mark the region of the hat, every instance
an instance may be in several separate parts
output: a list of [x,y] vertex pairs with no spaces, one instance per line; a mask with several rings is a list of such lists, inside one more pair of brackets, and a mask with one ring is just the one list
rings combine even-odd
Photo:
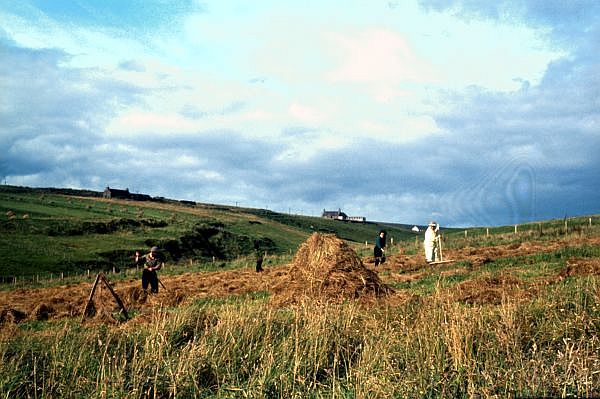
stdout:
[[429,226],[437,226],[437,222],[433,221],[431,221],[430,223],[429,221]]
[[154,246],[151,248],[151,252],[156,252],[160,249],[158,247]]

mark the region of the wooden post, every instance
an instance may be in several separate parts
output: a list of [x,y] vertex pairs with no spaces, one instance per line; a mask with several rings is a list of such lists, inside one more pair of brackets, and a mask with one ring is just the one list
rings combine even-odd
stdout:
[[126,319],[129,319],[128,314],[125,307],[120,298],[113,289],[108,282],[103,274],[100,274],[100,277],[108,289],[111,293],[122,310]]
[[466,239],[468,235],[468,231],[466,230],[465,229],[464,234],[464,235]]
[[515,223],[514,230],[514,234],[517,234],[518,233],[518,229],[516,224]]
[[103,273],[99,273],[96,278],[91,290],[89,298],[83,311],[81,322],[83,322],[85,319],[87,311],[93,299],[97,287],[99,282],[102,281],[109,291],[113,296],[115,300],[121,309],[126,319],[129,319],[128,314],[126,309],[123,303],[120,298],[113,289],[108,282],[105,277]]
[[590,216],[589,220],[588,218],[589,224],[590,229],[592,226],[592,218]]
[[564,221],[565,235],[568,233],[568,222],[566,218],[565,219]]
[[86,316],[87,311],[91,303],[97,287],[98,283],[100,280],[100,274],[98,274],[92,287],[90,294],[83,311],[81,322],[83,322]]
[[486,237],[489,237],[489,228],[486,228]]

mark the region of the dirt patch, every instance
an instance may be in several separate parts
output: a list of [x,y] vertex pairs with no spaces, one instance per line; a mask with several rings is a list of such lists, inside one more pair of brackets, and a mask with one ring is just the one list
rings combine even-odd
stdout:
[[600,259],[596,258],[570,258],[567,262],[566,267],[561,270],[559,274],[562,278],[577,276],[583,276],[600,275]]
[[500,304],[505,297],[518,298],[523,297],[527,297],[527,291],[523,290],[524,284],[521,280],[510,275],[501,275],[503,276],[485,277],[470,280],[460,283],[449,291],[449,295],[456,301],[462,302],[473,305]]
[[334,235],[313,233],[300,247],[295,256],[288,275],[281,284],[274,288],[275,296],[272,302],[281,304],[292,303],[307,300],[324,300],[330,302],[336,302],[363,297],[377,297],[384,296],[393,292],[391,288],[385,285],[374,271],[366,268],[357,253],[343,241]]

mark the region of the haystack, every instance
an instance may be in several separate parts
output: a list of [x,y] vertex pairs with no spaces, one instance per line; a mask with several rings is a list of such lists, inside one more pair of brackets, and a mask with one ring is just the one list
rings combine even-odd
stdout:
[[275,300],[283,303],[301,301],[307,299],[315,299],[336,302],[363,297],[375,297],[387,294],[393,290],[383,284],[376,273],[366,268],[357,254],[348,244],[334,235],[313,233],[301,246],[295,256],[289,273],[282,283],[275,287]]

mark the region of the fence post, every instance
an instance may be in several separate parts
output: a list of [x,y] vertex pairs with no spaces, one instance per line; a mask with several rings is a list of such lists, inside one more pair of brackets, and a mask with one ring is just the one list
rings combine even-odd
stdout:
[[592,219],[590,216],[588,220],[589,222],[589,226],[591,229],[592,225]]
[[517,234],[518,232],[518,227],[517,226],[519,225],[515,224],[514,229],[514,234]]
[[489,237],[489,228],[486,228],[486,237]]
[[464,234],[464,235],[466,239],[468,235],[468,231],[466,230],[465,229]]
[[565,236],[568,232],[568,222],[566,218],[565,218],[564,222],[565,232]]

